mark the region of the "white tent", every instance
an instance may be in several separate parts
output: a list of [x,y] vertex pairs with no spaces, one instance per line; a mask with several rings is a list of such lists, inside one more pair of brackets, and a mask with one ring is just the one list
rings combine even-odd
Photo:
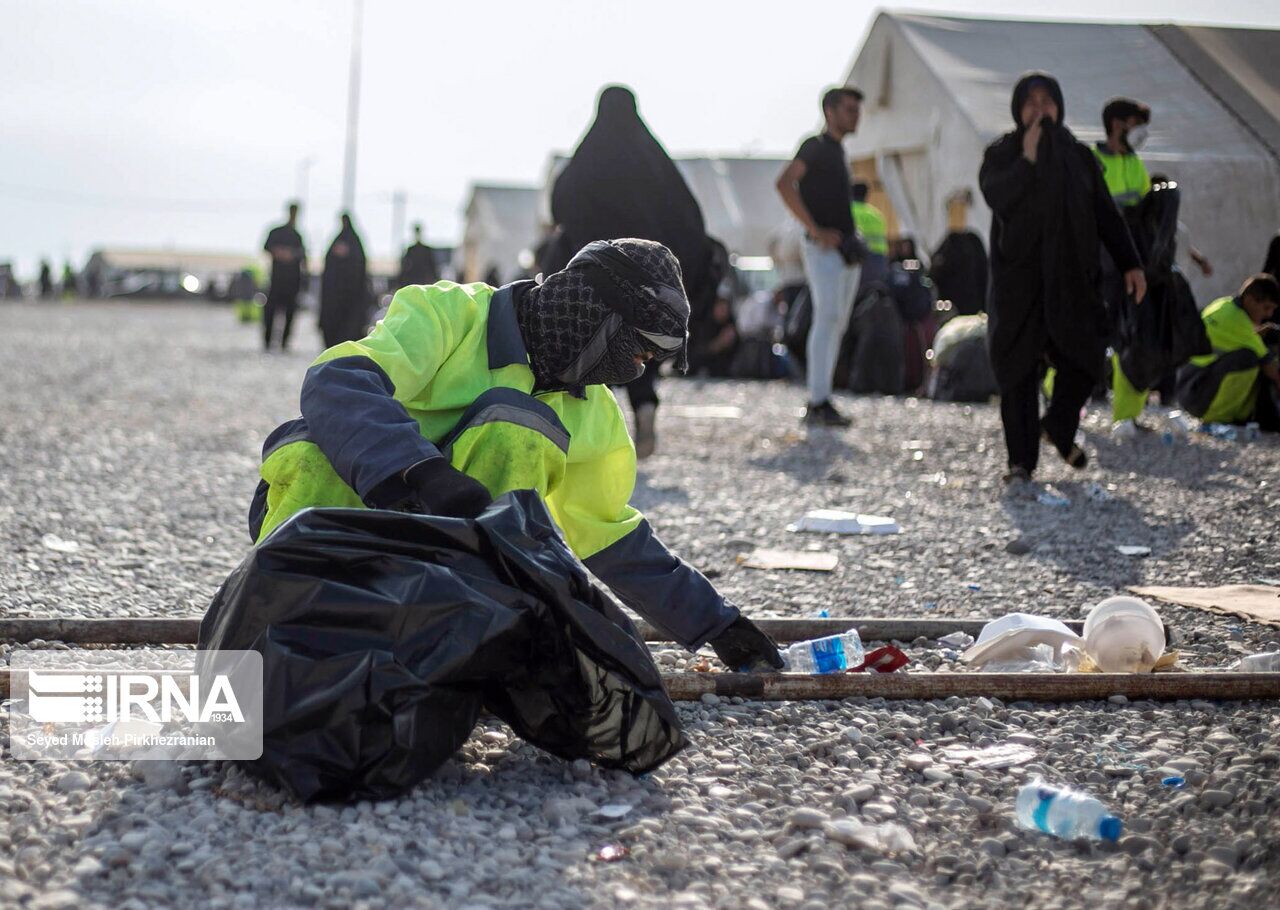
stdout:
[[[760,157],[683,157],[673,159],[702,210],[708,234],[724,243],[731,254],[753,257],[769,255],[771,239],[786,226],[788,216],[774,185],[778,175],[786,164],[786,159]],[[540,203],[543,220],[550,221],[549,196],[555,179],[569,160],[567,156],[556,155],[549,162],[545,187]]]
[[871,178],[891,207],[894,225],[932,250],[951,226],[968,225],[986,235],[991,219],[976,181],[984,146],[1011,128],[1010,91],[1021,73],[1035,68],[1054,74],[1063,86],[1067,123],[1087,145],[1104,138],[1100,112],[1108,98],[1124,95],[1151,105],[1150,140],[1140,153],[1151,173],[1162,172],[1179,182],[1183,191],[1182,217],[1193,241],[1215,265],[1215,275],[1205,280],[1196,269],[1188,273],[1200,301],[1234,291],[1242,279],[1260,267],[1267,241],[1280,225],[1280,162],[1267,140],[1276,129],[1274,70],[1280,31],[974,19],[883,12],[877,16],[845,81],[866,93],[861,126],[846,143],[857,174]]
[[465,223],[462,241],[456,254],[455,266],[463,281],[482,281],[495,269],[500,283],[505,283],[522,276],[524,272],[519,263],[521,252],[535,248],[541,234],[538,213],[539,190],[534,187],[501,185],[473,184],[465,211]]

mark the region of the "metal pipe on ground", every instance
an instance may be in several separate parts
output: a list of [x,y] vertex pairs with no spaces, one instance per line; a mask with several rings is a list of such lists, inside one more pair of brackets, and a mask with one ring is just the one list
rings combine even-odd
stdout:
[[[814,675],[715,673],[682,673],[663,676],[668,693],[676,701],[699,701],[703,695],[773,701],[837,700],[852,697],[919,700],[985,696],[1014,701],[1067,702],[1099,700],[1122,694],[1133,701],[1280,699],[1280,672],[1203,672],[1136,674],[1066,673],[899,673],[884,674],[871,673]],[[10,695],[10,671],[0,671],[0,699]]]
[[[168,618],[159,617],[107,619],[68,617],[64,618],[21,618],[0,620],[0,641],[27,643],[35,640],[58,641],[70,644],[139,644],[172,645],[197,643],[200,617]],[[836,618],[758,619],[755,623],[781,644],[838,634],[855,627],[863,641],[911,641],[921,637],[933,639],[959,630],[976,637],[989,619],[929,619],[845,617]],[[646,642],[670,642],[670,636],[647,623],[639,623],[641,634]],[[1083,622],[1066,620],[1067,627],[1078,634],[1082,632]]]

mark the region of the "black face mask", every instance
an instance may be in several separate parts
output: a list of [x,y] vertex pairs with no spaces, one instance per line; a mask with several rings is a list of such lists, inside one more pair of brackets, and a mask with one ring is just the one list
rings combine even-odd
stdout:
[[648,353],[655,362],[676,355],[678,368],[684,369],[689,310],[673,255],[661,245],[646,241],[626,240],[588,244],[563,270],[548,277],[543,284],[528,291],[516,310],[539,388],[578,388],[594,384],[623,384],[638,378],[646,368],[642,358]]

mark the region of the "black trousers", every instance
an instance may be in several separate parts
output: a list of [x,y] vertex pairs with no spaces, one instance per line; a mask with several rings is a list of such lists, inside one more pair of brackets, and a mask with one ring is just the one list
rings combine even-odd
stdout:
[[650,362],[646,366],[642,375],[626,385],[628,395],[633,411],[645,404],[651,404],[656,407],[659,403],[656,387],[658,369],[655,363]]
[[293,321],[297,307],[297,289],[291,294],[269,294],[263,309],[263,335],[264,349],[269,351],[273,338],[273,331],[277,313],[283,317],[283,324],[280,340],[280,346],[282,350],[287,349]]
[[1015,384],[1001,387],[1001,417],[1010,467],[1021,467],[1033,473],[1038,463],[1041,432],[1046,432],[1060,453],[1069,453],[1079,426],[1080,412],[1088,399],[1095,382],[1092,375],[1074,366],[1064,358],[1057,358],[1053,394],[1042,421],[1039,412],[1039,395],[1043,372],[1040,368],[1033,369]]

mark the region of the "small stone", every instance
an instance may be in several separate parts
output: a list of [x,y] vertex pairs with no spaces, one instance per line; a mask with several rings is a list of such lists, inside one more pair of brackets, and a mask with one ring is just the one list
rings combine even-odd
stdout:
[[993,810],[994,806],[992,801],[983,797],[975,795],[970,795],[965,797],[966,801],[970,807],[980,814],[988,814]]
[[988,837],[979,841],[977,845],[980,850],[994,857],[1003,857],[1006,853],[1006,848],[1003,842],[993,837]]
[[1170,845],[1173,850],[1180,854],[1185,854],[1190,851],[1192,844],[1192,839],[1190,834],[1182,833],[1177,835],[1170,841]]
[[943,767],[931,766],[923,770],[923,776],[926,780],[934,782],[943,782],[953,780],[953,775]]
[[876,788],[872,785],[868,783],[862,783],[849,788],[846,792],[846,796],[859,804],[865,803],[873,799],[876,794]]
[[66,793],[87,790],[91,784],[91,780],[84,772],[78,771],[69,771],[60,776],[55,783],[56,790]]
[[430,859],[426,859],[421,862],[418,867],[418,872],[421,877],[428,881],[437,881],[443,879],[446,873],[442,865],[437,861]]
[[789,905],[800,903],[804,898],[804,892],[799,888],[792,886],[781,886],[774,892],[780,903]]
[[1215,789],[1210,789],[1202,792],[1200,796],[1201,803],[1206,806],[1213,808],[1222,808],[1230,805],[1234,798],[1233,794],[1228,791]]
[[1144,835],[1137,834],[1128,836],[1122,838],[1119,843],[1120,848],[1130,855],[1137,855],[1149,849],[1154,849],[1159,846],[1159,842],[1152,838]]
[[1108,698],[1109,703],[1119,705],[1124,705],[1129,703],[1128,697],[1122,694],[1115,694]]
[[1209,858],[1218,861],[1234,870],[1239,861],[1239,854],[1234,846],[1226,845],[1218,845],[1209,848],[1205,851]]
[[783,859],[789,859],[799,854],[808,848],[808,841],[803,837],[797,837],[783,842],[777,849],[778,856]]
[[802,829],[819,828],[829,820],[827,814],[819,810],[808,807],[802,807],[793,811],[787,820],[790,827]]
[[104,864],[94,856],[85,856],[80,859],[73,868],[72,873],[77,877],[92,877],[97,875],[104,871]]
[[934,763],[932,757],[925,753],[910,753],[903,760],[903,764],[912,771],[921,771]]
[[721,702],[721,698],[716,694],[708,692],[709,693],[703,693],[700,697],[700,701],[704,704],[711,706],[718,706]]

